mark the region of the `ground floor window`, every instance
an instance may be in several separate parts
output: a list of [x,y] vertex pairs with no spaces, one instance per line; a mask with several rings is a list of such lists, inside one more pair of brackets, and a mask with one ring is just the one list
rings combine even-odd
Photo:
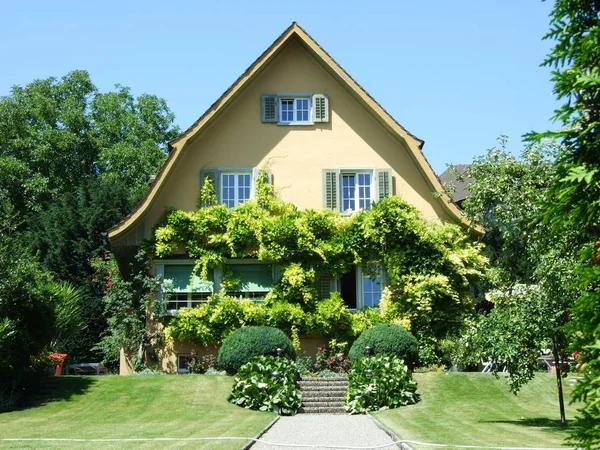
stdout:
[[349,309],[360,309],[366,307],[378,307],[381,299],[382,291],[382,276],[381,269],[376,268],[373,272],[359,266],[355,266],[348,272],[339,277],[339,292],[345,303]]
[[202,279],[198,270],[194,272],[194,263],[190,260],[156,260],[155,265],[155,274],[163,280],[160,295],[166,303],[167,314],[172,314],[182,307],[193,307],[206,302],[213,293],[224,290],[226,294],[234,297],[251,299],[256,300],[263,299],[272,288],[274,280],[279,279],[279,271],[277,265],[255,261],[243,260],[232,260],[224,267],[209,269],[207,281]]
[[167,303],[166,308],[168,312],[173,312],[183,307],[193,307],[206,302],[208,298],[214,291],[214,273],[211,269],[208,274],[208,280],[204,281],[198,272],[194,272],[194,265],[189,263],[172,263],[156,266],[157,275],[162,275],[163,283],[162,290],[162,294]]
[[232,263],[227,266],[229,274],[233,280],[237,282],[231,288],[226,291],[227,295],[244,298],[255,299],[262,299],[272,289],[274,276],[273,265],[269,264],[260,264]]

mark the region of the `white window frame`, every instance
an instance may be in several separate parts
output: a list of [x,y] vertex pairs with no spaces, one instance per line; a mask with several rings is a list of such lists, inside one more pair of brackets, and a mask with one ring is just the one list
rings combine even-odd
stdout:
[[[279,110],[278,125],[314,125],[313,116],[312,93],[278,93]],[[308,100],[308,119],[305,121],[297,121],[297,112],[298,111],[296,101],[299,100]],[[282,119],[283,115],[283,101],[292,101],[293,110],[292,108],[293,120],[289,121],[285,121]]]
[[[164,280],[165,266],[176,265],[195,266],[195,260],[185,259],[179,260],[156,260],[154,263],[154,268],[155,276],[159,277],[161,281],[161,287],[159,291],[156,295],[158,300],[162,299],[163,293],[163,287],[162,283]],[[213,291],[206,291],[192,292],[194,291],[185,292],[187,295],[187,305],[181,307],[193,307],[192,302],[198,302],[198,300],[193,300],[193,294],[204,294],[208,293],[209,296],[215,293],[220,285],[220,279],[217,281],[217,272],[216,268],[213,272]],[[174,315],[180,308],[175,309],[167,309],[166,314],[170,316]],[[177,300],[177,302],[181,302],[181,300]],[[177,294],[183,294],[182,292]],[[203,304],[203,301],[199,302]]]
[[[370,209],[375,201],[376,197],[376,191],[375,176],[376,170],[373,168],[340,168],[339,171],[338,182],[339,188],[340,210],[342,215],[350,215],[362,209]],[[344,177],[349,175],[353,175],[355,178],[354,191],[354,195],[353,197],[355,205],[355,209],[351,210],[344,210],[344,190],[343,181]],[[370,182],[369,186],[370,196],[370,204],[368,208],[359,208],[360,200],[358,178],[359,174],[365,174],[370,176]]]
[[[360,297],[359,295],[360,303],[360,309],[363,309],[367,307],[371,307],[378,308],[380,305],[375,305],[365,306],[365,296],[364,287],[363,283],[365,278],[370,278],[368,271],[363,271],[362,266],[357,266],[357,284],[360,286],[357,286],[357,296],[360,291]],[[374,279],[379,279],[379,283],[381,288],[381,295],[383,295],[384,281],[384,275],[383,271],[381,267],[379,267],[379,276]],[[357,302],[357,306],[359,306],[359,302]]]
[[[221,204],[225,204],[224,193],[225,187],[223,181],[223,176],[234,176],[234,205],[232,206],[226,205],[230,208],[234,208],[254,198],[254,177],[253,170],[237,170],[219,169],[218,173],[220,185],[219,200]],[[239,195],[239,176],[248,176],[250,181],[248,188],[249,188],[249,197],[240,202]]]
[[[366,307],[364,303],[364,298],[363,279],[369,276],[368,272],[363,270],[362,265],[356,265],[356,281],[355,279],[356,287],[356,308],[348,308],[349,311],[356,311],[364,309]],[[338,277],[334,277],[332,284],[332,289],[335,288],[335,292],[341,293],[341,277],[337,276]],[[386,281],[385,275],[382,268],[380,276],[379,276],[382,294],[385,286]],[[379,308],[376,305],[375,308]]]

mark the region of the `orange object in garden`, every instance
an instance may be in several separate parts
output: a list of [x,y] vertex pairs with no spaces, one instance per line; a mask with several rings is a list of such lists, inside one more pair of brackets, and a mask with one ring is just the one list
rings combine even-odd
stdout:
[[55,353],[48,354],[48,358],[56,363],[55,371],[54,376],[61,376],[62,374],[63,364],[66,359],[68,355],[66,354]]

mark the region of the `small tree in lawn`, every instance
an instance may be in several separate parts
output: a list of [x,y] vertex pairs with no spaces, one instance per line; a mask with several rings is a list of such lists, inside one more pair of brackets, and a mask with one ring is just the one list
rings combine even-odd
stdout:
[[[475,346],[487,357],[495,361],[493,373],[505,366],[509,374],[511,390],[516,394],[534,375],[541,348],[551,348],[555,361],[564,361],[568,340],[563,329],[569,318],[568,310],[574,299],[574,292],[571,288],[571,268],[575,262],[574,244],[578,238],[578,233],[563,229],[558,233],[552,231],[548,225],[540,222],[539,218],[548,194],[548,189],[555,177],[554,158],[560,147],[551,141],[528,145],[517,158],[505,150],[506,138],[501,138],[499,147],[490,149],[486,154],[475,159],[464,174],[475,179],[469,186],[469,195],[463,204],[466,213],[474,222],[482,224],[486,232],[484,240],[491,263],[496,272],[492,285],[497,293],[491,297],[495,307],[480,319],[478,331],[474,339]],[[566,424],[560,367],[557,363],[557,386],[561,422]]]

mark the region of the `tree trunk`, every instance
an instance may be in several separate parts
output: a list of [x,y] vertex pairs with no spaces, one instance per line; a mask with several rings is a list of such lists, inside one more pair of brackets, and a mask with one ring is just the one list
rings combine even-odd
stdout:
[[553,338],[553,355],[555,363],[557,386],[559,403],[560,415],[560,420],[562,425],[566,425],[567,423],[565,412],[564,399],[562,384],[562,362],[560,357],[560,353],[558,349],[558,345],[556,335]]

